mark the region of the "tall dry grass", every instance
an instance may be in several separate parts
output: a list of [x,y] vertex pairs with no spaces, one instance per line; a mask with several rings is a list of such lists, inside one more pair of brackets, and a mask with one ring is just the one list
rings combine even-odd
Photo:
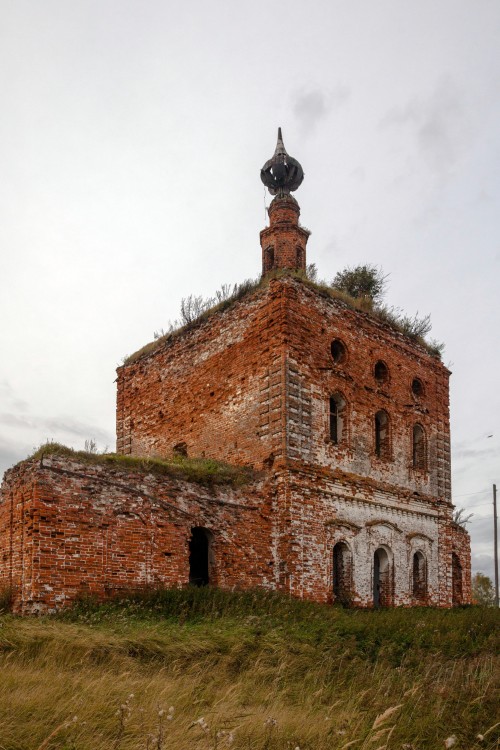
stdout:
[[447,741],[456,749],[497,748],[499,735],[496,721],[499,676],[498,613],[489,610],[350,612],[258,593],[232,595],[208,591],[165,592],[99,607],[87,603],[61,617],[36,619],[0,618],[0,750],[167,750],[236,748],[240,750],[335,750],[359,747],[363,750],[444,748]]

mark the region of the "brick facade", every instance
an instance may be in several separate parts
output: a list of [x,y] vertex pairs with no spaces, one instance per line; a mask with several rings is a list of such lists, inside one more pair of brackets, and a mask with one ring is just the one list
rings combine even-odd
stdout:
[[455,605],[470,602],[470,547],[467,533],[452,522],[448,381],[450,372],[428,351],[372,315],[353,308],[293,273],[305,269],[307,233],[298,223],[299,207],[291,196],[278,196],[270,207],[271,226],[261,233],[264,282],[240,299],[137,354],[117,371],[117,453],[126,455],[167,457],[178,452],[252,466],[258,477],[238,489],[213,488],[150,473],[55,456],[23,462],[6,473],[0,506],[0,580],[14,589],[18,611],[30,612],[57,609],[83,592],[105,596],[117,591],[147,586],[182,586],[192,582],[228,587],[264,586],[322,602],[340,601],[359,606]]

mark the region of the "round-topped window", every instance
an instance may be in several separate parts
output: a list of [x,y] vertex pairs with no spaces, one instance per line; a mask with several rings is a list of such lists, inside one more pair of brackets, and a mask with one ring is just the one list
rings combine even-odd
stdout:
[[414,396],[419,397],[423,396],[424,394],[424,389],[423,384],[421,380],[417,378],[414,378],[412,382],[411,389]]
[[383,361],[380,360],[376,362],[374,369],[374,375],[375,379],[379,384],[388,382],[389,378],[389,371],[386,365]]
[[347,351],[345,346],[340,339],[334,339],[331,344],[331,355],[335,364],[340,364],[346,361],[347,355]]

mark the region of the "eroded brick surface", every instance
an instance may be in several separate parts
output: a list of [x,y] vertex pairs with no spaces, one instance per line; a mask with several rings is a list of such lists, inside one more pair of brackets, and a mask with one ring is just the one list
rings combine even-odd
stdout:
[[[224,587],[264,586],[325,603],[338,599],[359,606],[428,604],[446,607],[470,602],[470,547],[468,534],[452,522],[448,370],[422,347],[370,315],[351,308],[299,278],[284,274],[164,341],[118,369],[117,420],[117,453],[166,457],[177,451],[255,467],[260,478],[238,489],[208,489],[196,484],[54,456],[23,463],[6,473],[0,505],[0,582],[14,587],[18,611],[40,611],[60,607],[84,591],[103,596],[139,587],[188,585],[190,578]],[[272,203],[271,226],[261,233],[264,275],[273,269],[304,270],[308,232],[298,225],[298,207],[284,197]],[[204,567],[193,574],[188,551],[198,537],[206,542]]]

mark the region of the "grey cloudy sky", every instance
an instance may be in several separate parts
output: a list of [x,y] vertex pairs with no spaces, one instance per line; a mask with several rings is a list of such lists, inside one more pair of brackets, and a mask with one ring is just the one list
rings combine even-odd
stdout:
[[324,0],[273,2],[134,0],[0,0],[0,265],[0,470],[8,467],[48,438],[80,448],[92,437],[101,448],[114,446],[115,366],[178,315],[180,298],[191,293],[209,295],[221,284],[259,275],[259,230],[265,226],[265,199],[258,171],[274,150],[277,125],[282,125],[287,150],[302,162],[306,176],[298,195],[304,224],[312,230],[307,257],[327,280],[348,264],[375,263],[391,274],[388,301],[409,313],[432,314],[433,336],[446,343],[444,361],[453,371],[451,388],[454,502],[476,513],[470,525],[475,567],[492,575],[491,484],[500,481],[499,309],[500,253],[499,203],[500,195],[500,6],[497,0]]

